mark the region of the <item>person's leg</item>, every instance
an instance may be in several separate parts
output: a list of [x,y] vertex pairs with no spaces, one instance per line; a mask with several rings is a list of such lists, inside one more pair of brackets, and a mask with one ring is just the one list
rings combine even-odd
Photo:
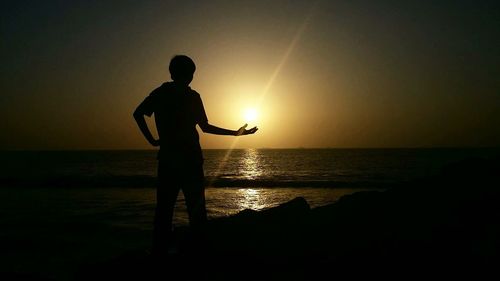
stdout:
[[173,241],[172,222],[173,213],[180,187],[179,183],[176,181],[175,172],[169,165],[163,164],[160,160],[158,168],[157,206],[156,207],[154,221],[153,244],[153,252],[160,254],[165,254]]
[[185,246],[184,251],[190,253],[192,258],[199,257],[201,258],[206,249],[205,227],[207,220],[207,213],[205,204],[204,181],[203,170],[202,166],[196,166],[189,169],[189,174],[186,174],[184,183],[183,183],[182,188],[184,195],[188,213],[190,228],[191,230],[188,237],[186,237],[188,242]]
[[202,230],[207,220],[207,214],[205,202],[205,194],[204,179],[203,168],[201,165],[191,168],[190,172],[186,175],[185,180],[182,186],[188,213],[190,226],[191,226],[193,230],[198,231]]

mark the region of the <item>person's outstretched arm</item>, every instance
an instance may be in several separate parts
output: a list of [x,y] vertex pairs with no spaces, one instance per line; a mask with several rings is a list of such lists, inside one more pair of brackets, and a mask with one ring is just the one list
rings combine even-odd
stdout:
[[158,146],[159,144],[159,140],[156,140],[153,136],[151,132],[148,127],[144,117],[146,114],[143,109],[143,108],[142,104],[137,107],[133,114],[134,118],[138,125],[142,133],[148,142],[153,146]]
[[203,132],[212,134],[221,135],[230,135],[235,136],[246,135],[255,133],[258,129],[257,127],[254,127],[248,130],[245,128],[249,125],[246,124],[239,129],[237,130],[230,130],[222,128],[212,125],[207,122],[201,122],[203,123],[199,123],[199,125]]

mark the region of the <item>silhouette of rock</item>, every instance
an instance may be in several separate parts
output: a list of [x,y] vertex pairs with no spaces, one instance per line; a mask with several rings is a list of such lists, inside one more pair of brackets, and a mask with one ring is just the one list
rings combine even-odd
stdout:
[[[436,271],[448,277],[461,275],[465,272],[476,274],[488,272],[496,274],[496,266],[499,260],[500,247],[499,174],[499,160],[471,159],[447,166],[439,176],[384,191],[364,191],[345,196],[333,204],[312,209],[302,197],[270,209],[261,211],[245,210],[233,216],[210,221],[203,237],[180,240],[181,244],[198,245],[186,253],[165,258],[162,262],[166,271],[151,271],[155,274],[170,276],[166,268],[174,268],[179,275],[173,279],[185,278],[185,272],[192,272],[188,279],[272,280],[281,279],[322,279],[333,274],[381,274],[385,276],[398,270],[424,275]],[[180,228],[177,232],[181,237],[189,233],[189,228]],[[141,264],[136,258],[133,265],[140,268]],[[201,243],[206,247],[198,247]]]

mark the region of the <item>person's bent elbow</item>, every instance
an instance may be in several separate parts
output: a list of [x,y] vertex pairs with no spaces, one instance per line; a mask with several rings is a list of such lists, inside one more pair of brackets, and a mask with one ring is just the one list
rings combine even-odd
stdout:
[[209,126],[210,126],[208,122],[203,122],[198,124],[201,129],[204,133],[208,133],[209,131]]
[[136,120],[142,117],[143,117],[144,114],[140,112],[140,111],[136,109],[133,113],[134,120],[135,118]]

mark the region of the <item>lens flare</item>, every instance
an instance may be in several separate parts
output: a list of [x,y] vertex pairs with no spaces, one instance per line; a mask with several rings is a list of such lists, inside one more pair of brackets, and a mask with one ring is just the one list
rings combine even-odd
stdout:
[[[269,91],[276,78],[285,64],[297,44],[300,40],[312,17],[317,5],[318,5],[319,1],[316,1],[311,7],[309,11],[306,15],[302,23],[299,27],[286,50],[267,83],[259,97],[257,103],[257,108],[261,108],[260,107]],[[218,167],[216,174],[219,175],[221,170],[224,168],[231,152],[234,148],[238,142],[239,138],[235,138]],[[253,118],[257,118],[257,110],[253,109],[254,110],[246,110],[244,114],[247,123],[253,120]],[[212,186],[213,182],[209,182],[207,186]]]

